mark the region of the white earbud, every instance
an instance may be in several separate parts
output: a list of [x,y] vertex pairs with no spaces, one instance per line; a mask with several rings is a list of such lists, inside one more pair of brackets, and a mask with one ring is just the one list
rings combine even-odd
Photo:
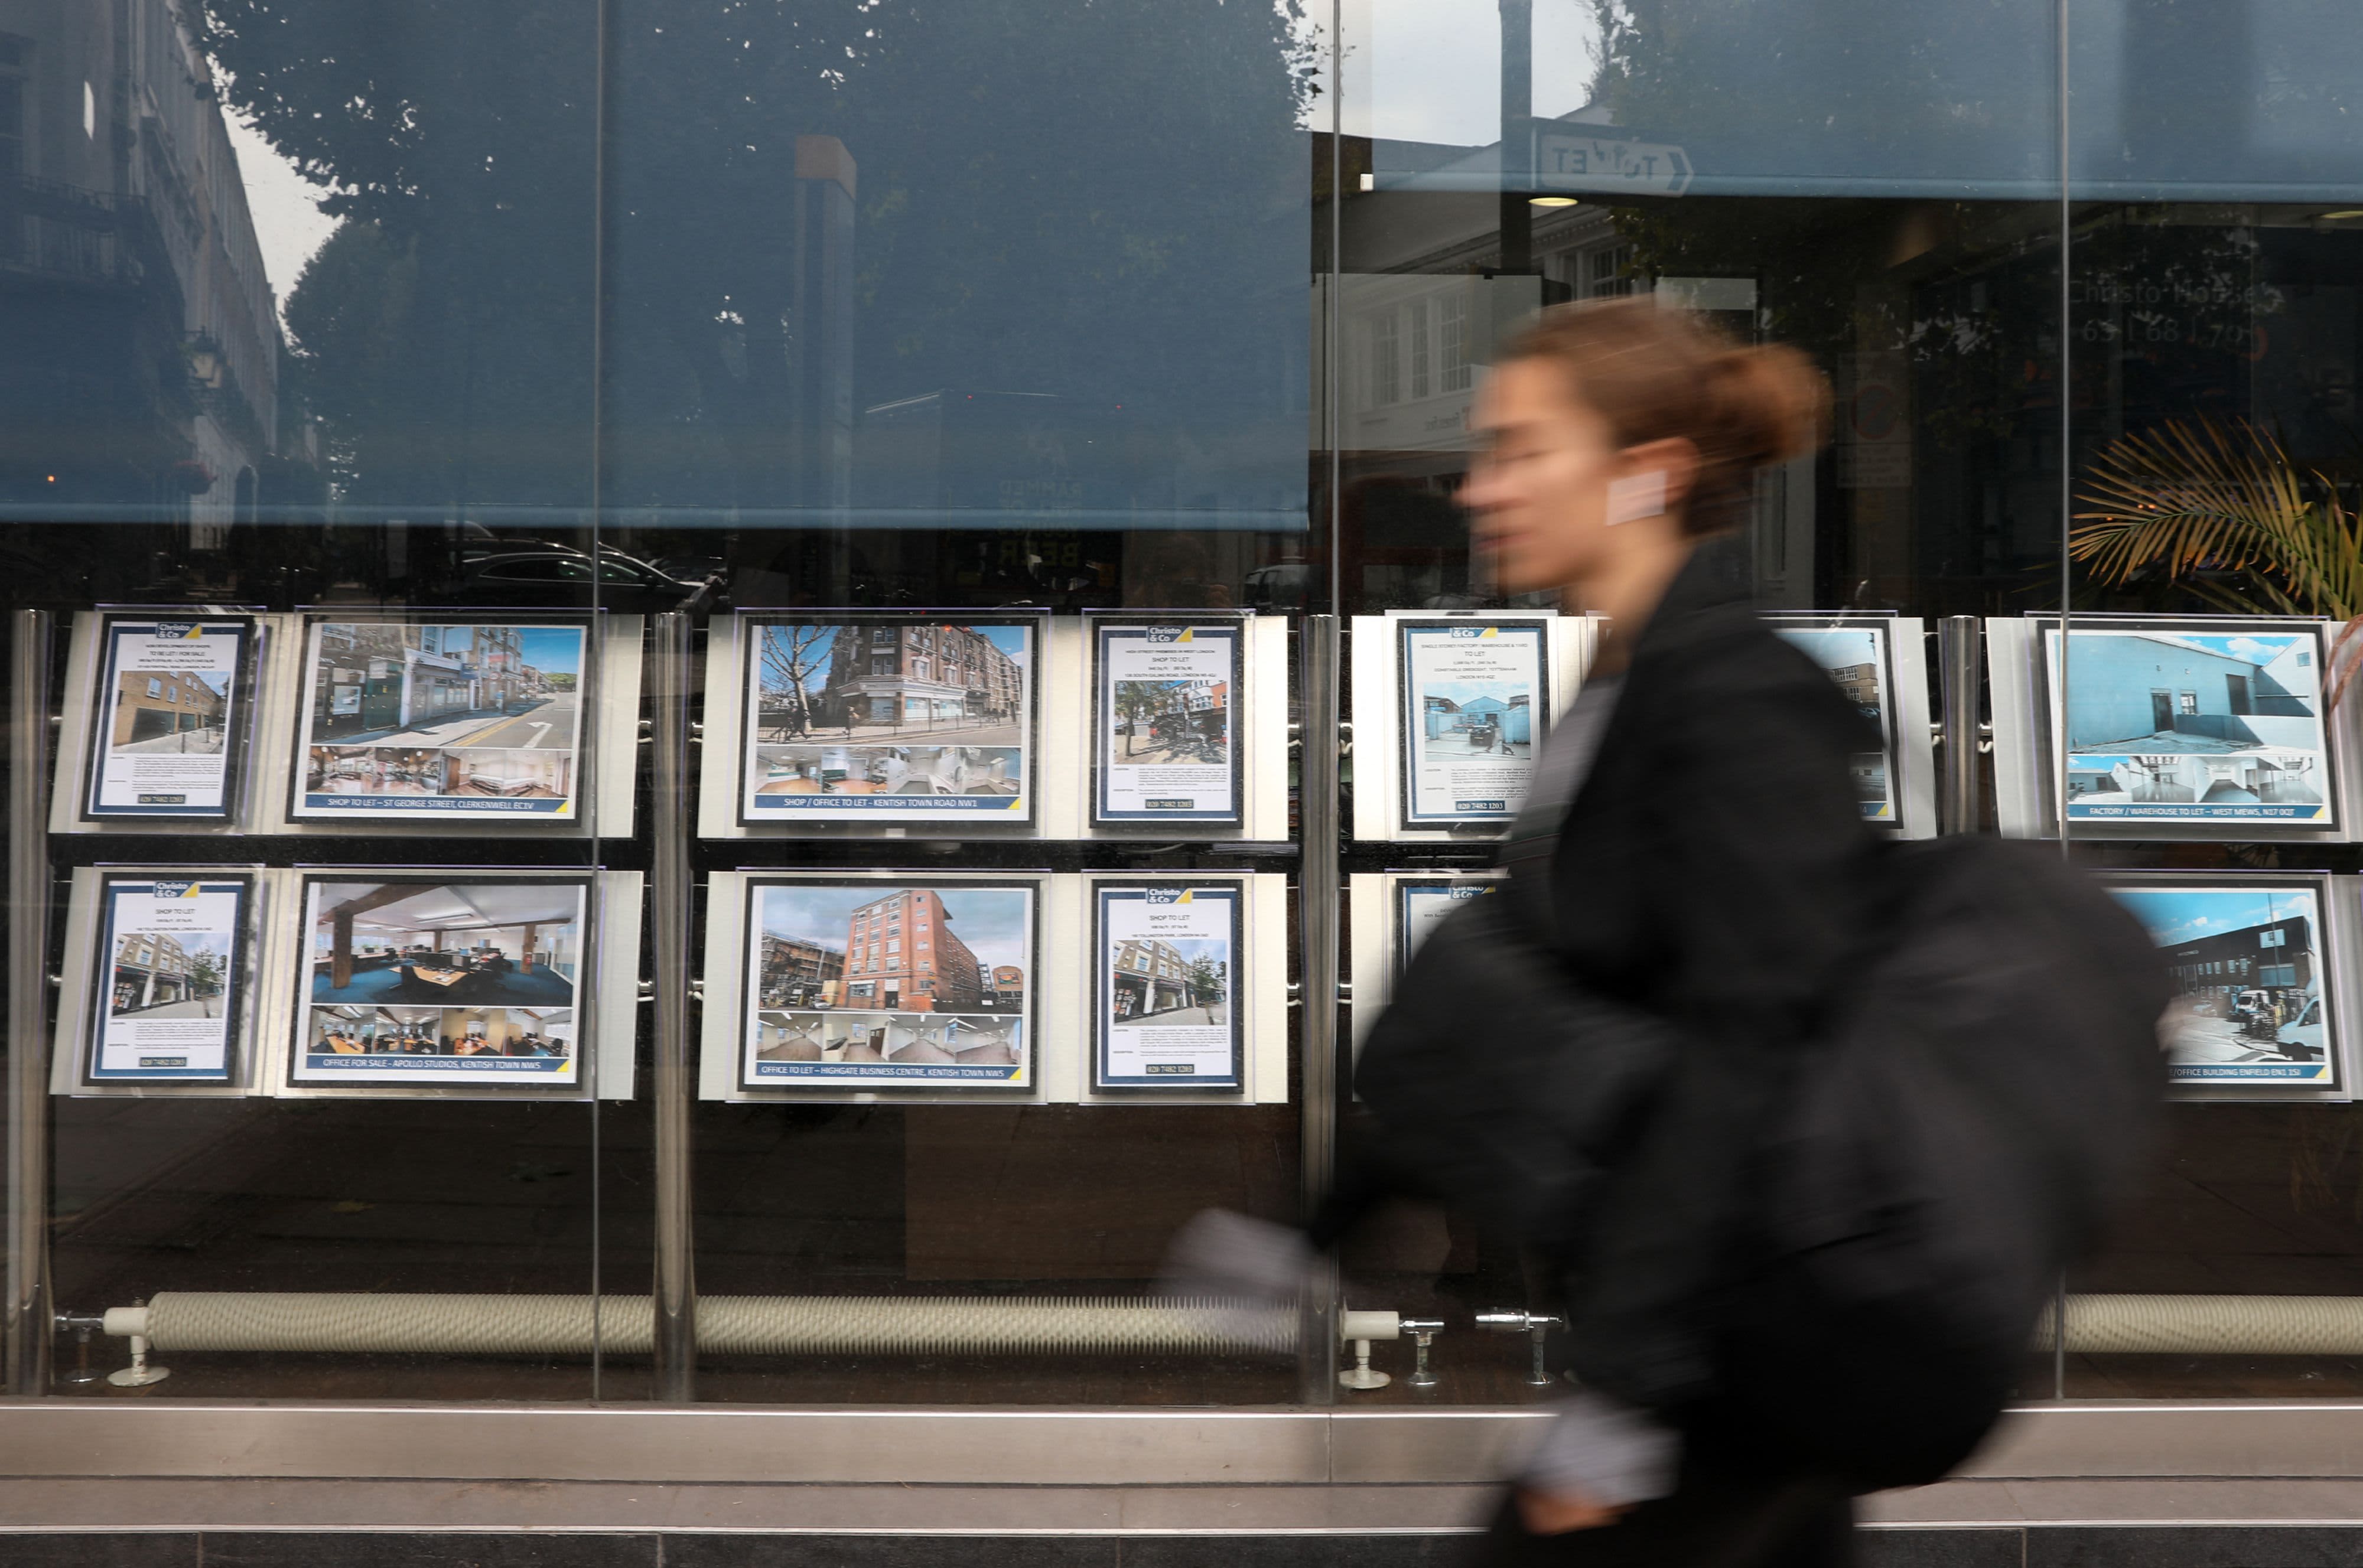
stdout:
[[1610,526],[1663,514],[1666,510],[1667,488],[1666,472],[1662,469],[1651,469],[1639,474],[1611,480],[1607,489],[1605,523]]

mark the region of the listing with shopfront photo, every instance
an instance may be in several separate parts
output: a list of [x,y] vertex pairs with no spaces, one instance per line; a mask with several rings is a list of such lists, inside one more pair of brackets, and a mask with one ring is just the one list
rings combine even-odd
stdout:
[[83,813],[85,820],[146,817],[226,820],[232,814],[250,707],[250,666],[258,638],[256,622],[249,617],[174,620],[110,615],[102,622],[103,667],[96,692],[105,709],[94,727],[94,745]]
[[319,620],[309,626],[293,817],[304,819],[573,820],[578,813],[582,746],[586,625],[451,622]]
[[161,879],[151,875],[105,877],[100,884],[99,1005],[89,1011],[91,1035],[83,1070],[88,1083],[227,1082],[236,1075],[235,1047],[242,1020],[254,882],[249,876],[211,872],[183,879]]

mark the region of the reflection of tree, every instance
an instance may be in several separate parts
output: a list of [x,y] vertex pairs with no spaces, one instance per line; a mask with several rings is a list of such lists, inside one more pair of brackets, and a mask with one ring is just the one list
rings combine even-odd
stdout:
[[1186,978],[1192,1002],[1198,1005],[1209,1005],[1224,999],[1226,986],[1225,967],[1210,955],[1203,955],[1193,959],[1189,966]]
[[[790,303],[798,271],[796,138],[835,136],[857,165],[853,407],[957,385],[1053,393],[1166,431],[1187,415],[1202,449],[1220,444],[1233,410],[1270,417],[1243,388],[1285,386],[1290,329],[1302,337],[1302,288],[1276,289],[1275,253],[1303,268],[1306,151],[1296,119],[1310,87],[1292,31],[1294,7],[1202,0],[755,0],[737,6],[616,0],[608,69],[605,494],[613,504],[776,505],[803,458],[781,434],[793,379],[815,346],[794,340]],[[290,298],[299,375],[327,425],[350,501],[582,503],[590,474],[598,50],[592,10],[539,0],[211,0],[206,46],[234,80],[230,96],[281,151],[337,189],[327,207],[345,221]],[[1104,446],[1139,442],[1116,425]]]
[[808,734],[814,726],[814,711],[807,682],[824,670],[837,635],[837,628],[810,625],[778,625],[766,628],[761,634],[760,686],[765,690],[782,690],[787,694],[782,704],[793,718],[788,728],[792,734]]
[[224,967],[219,955],[207,952],[194,955],[190,960],[187,974],[191,995],[199,998],[210,997],[220,993],[224,988]]

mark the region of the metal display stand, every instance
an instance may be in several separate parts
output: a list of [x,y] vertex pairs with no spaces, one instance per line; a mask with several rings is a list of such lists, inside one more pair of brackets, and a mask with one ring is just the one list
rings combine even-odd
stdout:
[[[2052,716],[2059,707],[2046,673],[2044,634],[2058,625],[2058,616],[1993,617],[1985,622],[1998,827],[2006,836],[2059,837],[2066,758],[2052,746]],[[2324,798],[2335,801],[2339,821],[2329,828],[2268,820],[2115,821],[2078,818],[2069,824],[2070,837],[2081,841],[2343,843],[2355,841],[2363,815],[2363,778],[2358,778],[2358,745],[2352,711],[2343,707],[2322,721],[2329,780]],[[2080,613],[2073,618],[2073,632],[2191,629],[2211,635],[2324,629],[2330,624],[2309,619],[2227,616],[2105,616]],[[2068,657],[2072,677],[2077,643],[2071,638]]]

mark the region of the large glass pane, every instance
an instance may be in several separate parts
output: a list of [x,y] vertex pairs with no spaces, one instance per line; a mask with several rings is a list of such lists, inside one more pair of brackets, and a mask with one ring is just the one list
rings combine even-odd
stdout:
[[[758,721],[774,741],[841,740],[804,775],[784,747],[775,788],[912,790],[951,777],[927,735],[1012,750],[1017,732],[979,698],[944,703],[928,661],[972,646],[976,610],[1050,608],[1049,643],[1063,648],[1085,610],[1294,610],[1315,592],[1306,515],[1313,61],[1300,17],[1270,4],[702,6],[627,0],[612,7],[602,491],[604,537],[682,575],[718,573],[737,611],[965,611],[925,624],[860,623],[851,641],[833,635]],[[710,1071],[693,1120],[696,1277],[701,1297],[833,1297],[840,1318],[939,1297],[1138,1298],[1175,1229],[1209,1204],[1280,1217],[1295,1207],[1296,1109],[1291,1104],[1078,1104],[1074,1084],[957,1096],[716,1087]],[[948,917],[937,953],[970,954],[1015,996],[1042,965],[958,890],[913,894],[906,924],[867,923],[841,885],[796,920],[709,879],[706,925],[754,919],[769,946],[747,1025],[779,1062],[944,1061],[965,1016],[1001,1050],[1013,1018],[980,988],[922,975],[921,925]],[[1105,1356],[929,1354],[930,1337],[882,1329],[861,1353],[706,1353],[699,1392],[725,1399],[1215,1401],[1283,1399],[1293,1384],[1286,1362],[1136,1352]],[[754,866],[778,877],[867,871],[1059,873],[1050,902],[1082,871],[1293,872],[1292,846],[1227,834],[1092,839],[914,826],[883,838],[820,826],[700,844],[704,879]],[[740,760],[715,745],[717,707],[738,700],[710,651],[704,781],[725,790]],[[1081,1009],[1035,1059],[1087,1048]],[[707,972],[708,1049],[724,989]],[[1082,714],[1046,710],[1046,723],[1081,735]],[[1276,926],[1261,939],[1278,966],[1290,936]],[[1255,1049],[1284,1054],[1284,1024]]]
[[[580,874],[632,856],[538,811],[582,799],[600,674],[582,613],[604,602],[633,614],[687,595],[615,591],[591,553],[598,37],[587,10],[136,0],[129,4],[0,6],[0,539],[9,606],[54,615],[52,707],[72,736],[103,699],[74,649],[99,605],[182,606],[176,616],[261,614],[267,632],[259,664],[227,688],[122,690],[127,751],[194,759],[227,747],[250,792],[229,822],[72,823],[48,845],[53,970],[99,978],[51,999],[64,1015],[94,1004],[150,1043],[126,1084],[91,1082],[69,1037],[65,1077],[15,1108],[17,1135],[50,1123],[51,1304],[75,1320],[164,1297],[233,1292],[216,1318],[280,1325],[249,1351],[156,1348],[172,1375],[145,1396],[584,1398],[599,1388],[593,1356],[531,1331],[504,1352],[467,1353],[468,1338],[518,1294],[582,1297],[598,1287],[602,1182],[645,1187],[585,1098],[452,1092],[456,1063],[503,1064],[588,1087],[572,1005],[594,987]],[[94,934],[83,884],[101,866],[177,868],[261,865],[248,936],[283,956],[248,973],[209,930],[152,939]],[[320,1303],[243,1304],[250,1292],[478,1297],[433,1310],[402,1350],[302,1352]],[[175,1087],[172,1030],[200,1033],[227,1009],[238,1026],[227,1088]],[[59,1369],[122,1367],[125,1339],[58,1336]],[[524,813],[420,832],[401,812],[473,801]],[[350,1054],[380,1088],[322,1094],[313,1056]],[[295,822],[309,799],[393,806]],[[56,1391],[85,1397],[131,1391],[68,1375]],[[70,750],[58,767],[68,798],[86,759]],[[638,1288],[646,1253],[604,1276]]]
[[[2301,535],[2353,502],[2358,471],[2357,268],[2363,263],[2363,148],[2354,116],[2356,35],[2349,12],[2326,5],[2091,0],[2072,7],[2071,141],[2076,250],[2070,333],[2074,469],[2080,512],[2124,515],[2130,495],[2171,493],[2214,463],[2225,510],[2253,517],[2280,513],[2282,486],[2302,512]],[[2164,1168],[2110,1253],[2075,1280],[2076,1290],[2129,1299],[2093,1309],[2094,1333],[2169,1297],[2353,1297],[2362,1253],[2351,1107],[2304,1084],[2180,1087]],[[2331,911],[2263,900],[2294,877],[2352,870],[2352,856],[2334,845],[2270,839],[2280,829],[2228,824],[2199,842],[2147,842],[2122,833],[2092,847],[2102,863],[2182,889],[2244,875],[2255,907],[2224,901],[2216,932],[2162,923],[2200,1059],[2301,1074],[2344,1055],[2336,1029],[2320,1029],[2321,1006],[2346,1006],[2336,942],[2352,909],[2352,882],[2330,882]],[[2090,1397],[2349,1395],[2363,1386],[2363,1357],[2302,1353],[2274,1300],[2216,1302],[2199,1332],[2182,1320],[2153,1353],[2071,1354],[2065,1389]],[[2276,600],[2273,577],[2220,550],[2179,569],[2151,555],[2130,576],[2088,562],[2078,577],[2079,611],[2351,616],[2357,606],[2306,586]],[[2237,772],[2256,760],[2291,766],[2244,741],[2208,757],[2159,756],[2158,763],[2211,766],[2191,799],[2292,801],[2291,785]],[[2178,734],[2246,701],[2247,675],[2224,691],[2196,679],[2174,682]],[[2251,963],[2258,940],[2280,941],[2287,963]],[[2269,935],[2275,918],[2299,919],[2290,936]]]
[[[1744,340],[1789,342],[1812,355],[1836,390],[1836,439],[1826,451],[1763,475],[1747,530],[1714,549],[1768,612],[1842,613],[1893,627],[1914,686],[1934,670],[1935,618],[2056,608],[2063,526],[2055,9],[2034,0],[1943,7],[1843,3],[1585,5],[1573,0],[1362,0],[1348,6],[1337,374],[1338,602],[1348,614],[1508,607],[1470,558],[1454,492],[1470,465],[1469,409],[1498,343],[1537,307],[1636,293],[1703,311]],[[1347,1394],[1357,1404],[1534,1398],[1526,1336],[1472,1332],[1477,1311],[1552,1312],[1551,1285],[1466,1217],[1403,1210],[1348,1254],[1348,1299],[1442,1320],[1437,1386]],[[1351,875],[1470,873],[1492,860],[1487,843],[1356,843]],[[1357,903],[1357,918],[1395,918],[1383,903]],[[2049,1367],[2030,1363],[2030,1390],[2047,1387]]]

